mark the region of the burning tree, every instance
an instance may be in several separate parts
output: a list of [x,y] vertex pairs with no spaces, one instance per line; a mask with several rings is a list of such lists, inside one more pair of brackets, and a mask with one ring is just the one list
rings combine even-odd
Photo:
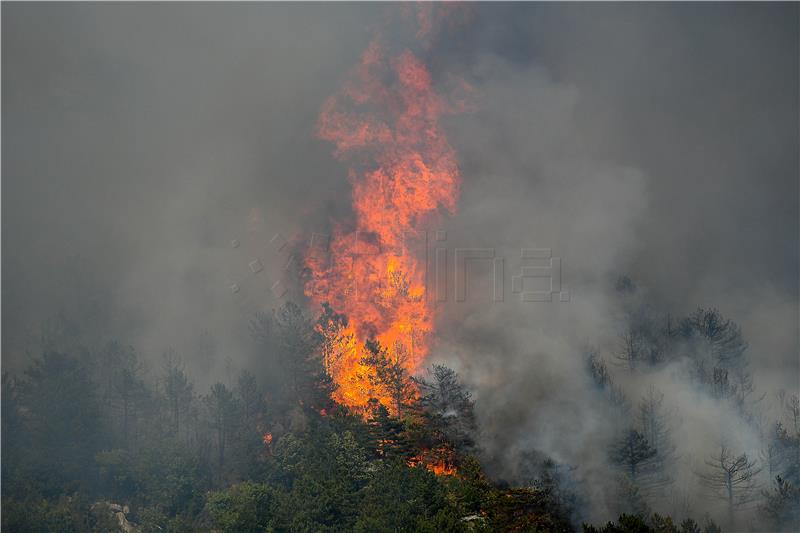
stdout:
[[[395,373],[394,364],[410,375],[420,368],[428,351],[428,335],[433,327],[433,309],[426,297],[425,263],[411,251],[407,240],[420,238],[440,211],[454,212],[459,192],[459,172],[454,152],[439,123],[443,114],[457,110],[434,90],[433,80],[424,63],[408,49],[396,55],[389,54],[379,39],[375,39],[363,54],[360,64],[352,71],[341,92],[326,100],[319,117],[318,136],[335,144],[335,156],[350,163],[349,178],[353,186],[352,200],[354,217],[352,223],[335,225],[327,258],[308,255],[305,260],[309,275],[304,291],[317,306],[329,305],[331,314],[348,317],[346,322],[332,320],[323,327],[328,344],[325,354],[327,370],[338,387],[333,399],[349,407],[362,409],[373,395],[376,380],[386,386],[388,375],[378,376],[378,368]],[[405,392],[395,388],[396,395],[386,392],[377,399],[386,406],[398,412]],[[364,343],[368,340],[380,343],[386,354]]]
[[403,365],[405,349],[402,344],[394,350],[394,357],[376,341],[368,340],[365,344],[365,352],[362,362],[370,371],[370,383],[378,388],[384,397],[388,396],[391,400],[391,406],[393,411],[398,417],[402,417],[403,409],[414,396],[414,391],[408,375]]

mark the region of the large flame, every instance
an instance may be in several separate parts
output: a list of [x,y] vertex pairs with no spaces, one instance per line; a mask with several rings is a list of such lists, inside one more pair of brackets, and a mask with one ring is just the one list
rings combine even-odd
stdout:
[[318,136],[335,144],[335,157],[348,163],[352,190],[353,222],[335,225],[326,261],[310,255],[305,261],[312,275],[304,291],[317,304],[328,303],[335,312],[347,317],[347,325],[333,321],[320,327],[326,338],[325,358],[327,370],[338,386],[333,398],[348,407],[361,408],[373,397],[391,409],[392,401],[370,376],[370,370],[362,364],[364,341],[375,338],[388,352],[391,358],[412,374],[421,366],[429,350],[429,339],[434,323],[433,308],[426,294],[426,260],[409,250],[408,241],[423,239],[439,211],[454,212],[459,194],[459,171],[454,153],[440,125],[442,115],[454,109],[434,91],[429,72],[424,63],[407,49],[396,55],[387,54],[377,38],[368,47],[340,93],[329,98],[324,104],[318,121]]

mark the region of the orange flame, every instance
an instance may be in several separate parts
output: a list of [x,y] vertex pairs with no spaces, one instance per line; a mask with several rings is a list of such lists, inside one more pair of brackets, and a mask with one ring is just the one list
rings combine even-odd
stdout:
[[339,224],[334,227],[327,264],[315,257],[306,257],[311,275],[304,291],[317,305],[328,302],[334,311],[347,317],[347,324],[333,323],[320,326],[325,339],[325,366],[338,386],[334,400],[353,408],[363,408],[372,397],[391,409],[392,403],[386,391],[381,391],[362,362],[364,341],[375,338],[405,370],[413,374],[422,364],[429,350],[429,335],[433,327],[433,310],[426,298],[425,262],[409,251],[407,239],[421,239],[440,210],[454,213],[459,193],[459,171],[454,153],[440,125],[441,115],[454,110],[434,91],[431,77],[424,63],[408,50],[390,58],[376,39],[368,47],[341,92],[324,102],[318,124],[318,136],[335,144],[335,157],[349,162],[354,220],[350,226]]
[[443,461],[438,463],[430,464],[426,464],[426,468],[430,471],[439,476],[448,475],[455,475],[457,471],[454,467],[446,465]]
[[452,464],[453,454],[452,450],[442,448],[434,451],[428,450],[423,450],[420,454],[413,457],[407,461],[408,465],[412,467],[423,464],[425,468],[438,476],[447,475],[455,475],[458,469]]
[[271,433],[265,433],[262,437],[262,443],[268,446],[271,445],[272,441],[273,441],[273,437]]

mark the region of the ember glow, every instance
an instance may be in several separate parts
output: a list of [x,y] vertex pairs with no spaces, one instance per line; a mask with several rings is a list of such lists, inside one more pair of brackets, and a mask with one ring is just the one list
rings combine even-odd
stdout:
[[434,91],[431,76],[424,63],[409,50],[390,56],[376,38],[368,47],[340,93],[329,98],[323,106],[318,122],[318,136],[335,144],[335,156],[349,165],[354,221],[335,224],[326,263],[309,256],[305,262],[312,273],[304,292],[318,305],[328,303],[335,312],[346,317],[348,323],[332,323],[320,327],[327,340],[325,358],[327,370],[338,386],[333,399],[352,408],[362,408],[373,397],[391,409],[392,403],[387,394],[375,386],[368,369],[361,363],[365,340],[374,339],[387,349],[390,356],[412,374],[421,366],[429,350],[430,334],[434,326],[433,308],[426,295],[425,258],[418,257],[409,249],[408,241],[422,238],[440,212],[454,213],[459,193],[459,172],[454,151],[440,126],[440,117],[456,109]]
[[435,450],[423,450],[420,454],[415,456],[408,460],[408,464],[413,467],[420,464],[424,465],[426,469],[437,475],[456,475],[457,469],[453,464],[455,455],[453,450],[447,447],[443,447]]

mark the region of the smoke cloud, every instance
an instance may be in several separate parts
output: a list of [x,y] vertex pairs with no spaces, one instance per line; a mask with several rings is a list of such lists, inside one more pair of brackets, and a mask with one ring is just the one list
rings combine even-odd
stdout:
[[[599,395],[585,367],[590,349],[604,357],[633,408],[652,386],[663,394],[679,446],[675,490],[664,510],[680,514],[698,492],[695,473],[720,440],[736,434],[735,449],[758,454],[759,432],[685,379],[681,360],[655,372],[633,377],[611,362],[628,320],[626,302],[614,288],[616,278],[629,274],[639,287],[636,297],[676,317],[710,305],[742,326],[761,413],[774,417],[777,390],[800,391],[798,352],[798,5],[473,5],[468,23],[445,34],[422,53],[442,87],[459,76],[473,87],[474,112],[446,118],[445,128],[458,157],[463,181],[458,213],[442,221],[446,248],[492,248],[504,262],[504,300],[492,301],[491,270],[486,262],[470,264],[467,301],[455,302],[451,277],[447,302],[440,303],[432,359],[453,366],[475,393],[481,430],[480,444],[495,477],[519,480],[521,458],[535,450],[576,468],[572,474],[585,489],[590,519],[609,519],[614,511],[606,487],[613,475],[606,450],[625,424]],[[299,263],[290,250],[349,214],[350,192],[345,167],[331,156],[331,146],[313,136],[321,103],[337,90],[378,27],[390,27],[389,39],[404,45],[409,36],[387,22],[396,5],[13,5],[3,6],[3,256],[3,364],[12,371],[24,368],[47,338],[78,331],[87,343],[119,337],[156,366],[164,349],[175,348],[200,388],[252,364],[259,356],[247,332],[248,315],[300,296],[291,278]],[[548,248],[560,259],[567,301],[521,302],[510,284],[524,264],[521,248]]]

